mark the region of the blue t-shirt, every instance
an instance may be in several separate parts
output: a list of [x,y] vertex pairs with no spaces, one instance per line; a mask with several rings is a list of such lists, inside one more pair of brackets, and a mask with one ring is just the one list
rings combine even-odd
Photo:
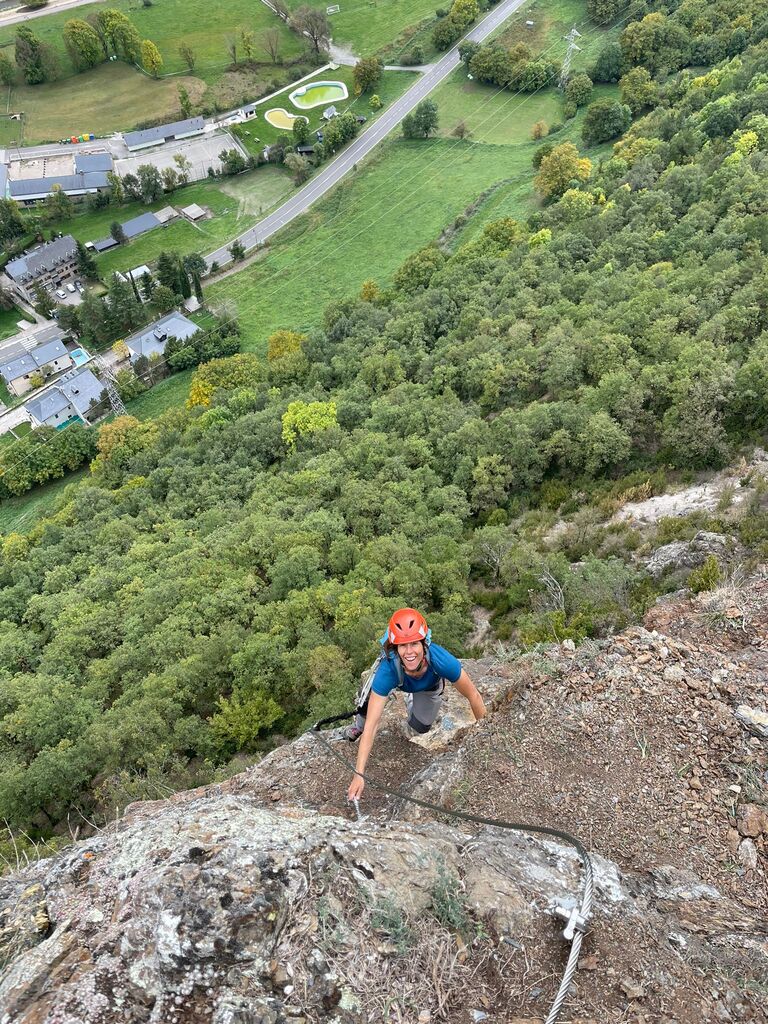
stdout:
[[[435,689],[440,679],[445,679],[453,683],[457,682],[461,674],[462,668],[460,661],[439,645],[432,643],[427,650],[428,665],[425,674],[419,678],[414,678],[408,675],[403,667],[403,690],[412,693]],[[397,654],[393,654],[389,659],[383,659],[378,668],[372,682],[372,692],[385,697],[399,686],[399,676],[395,661]]]

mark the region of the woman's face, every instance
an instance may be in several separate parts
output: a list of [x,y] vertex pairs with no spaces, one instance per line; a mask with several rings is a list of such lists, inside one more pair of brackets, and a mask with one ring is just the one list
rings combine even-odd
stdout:
[[420,668],[423,657],[423,644],[420,640],[408,643],[397,645],[397,652],[402,662],[406,672],[416,671]]

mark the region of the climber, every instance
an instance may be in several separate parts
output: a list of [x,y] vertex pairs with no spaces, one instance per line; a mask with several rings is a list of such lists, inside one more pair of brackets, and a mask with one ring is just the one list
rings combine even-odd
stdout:
[[446,650],[431,641],[431,633],[423,616],[415,609],[405,608],[395,612],[389,622],[387,632],[382,639],[382,652],[370,672],[369,683],[370,689],[364,688],[355,723],[346,730],[346,737],[353,741],[360,740],[356,764],[356,773],[348,789],[348,800],[359,800],[364,788],[364,773],[387,698],[397,688],[404,690],[408,716],[407,723],[410,735],[427,733],[437,717],[446,680],[468,701],[476,721],[486,716],[486,709],[481,695],[458,660]]

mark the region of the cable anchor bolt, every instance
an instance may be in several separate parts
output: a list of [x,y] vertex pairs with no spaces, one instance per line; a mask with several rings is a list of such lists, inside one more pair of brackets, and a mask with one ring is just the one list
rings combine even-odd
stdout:
[[577,907],[569,909],[562,907],[557,907],[553,909],[555,916],[566,922],[566,926],[563,932],[563,938],[567,941],[572,941],[577,931],[584,934],[588,931],[588,918],[582,915]]

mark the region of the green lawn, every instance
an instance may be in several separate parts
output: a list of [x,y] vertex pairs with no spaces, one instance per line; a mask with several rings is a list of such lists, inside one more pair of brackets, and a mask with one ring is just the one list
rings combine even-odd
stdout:
[[[321,125],[322,106],[301,112],[288,99],[291,87],[274,99],[258,105],[256,119],[232,129],[248,151],[255,155],[261,152],[265,146],[275,142],[280,135],[290,134],[273,127],[264,118],[264,112],[274,107],[280,107],[294,114],[300,113],[308,118],[311,135],[310,142],[315,142],[314,133]],[[325,71],[314,76],[324,80],[343,82],[347,87],[349,98],[335,105],[341,113],[348,110],[372,120],[378,115],[370,109],[370,93],[355,98],[353,88],[353,68],[341,65],[336,71]],[[417,77],[416,73],[392,71],[384,73],[376,91],[382,102],[381,112],[408,88]]]
[[[357,56],[369,56],[387,48],[403,33],[426,18],[434,20],[435,8],[441,5],[433,0],[346,0],[342,0],[340,12],[329,17],[335,43],[350,47]],[[292,10],[302,5],[307,0],[286,0]]]
[[[464,68],[459,68],[435,91],[433,98],[438,107],[440,123],[439,134],[448,137],[461,120],[472,132],[472,141],[517,145],[531,142],[531,127],[541,119],[548,125],[563,121],[562,95],[554,86],[533,94],[518,94],[468,80]],[[595,86],[592,99],[618,97],[618,88],[614,86]],[[582,107],[575,119],[567,125],[569,132],[574,128],[579,129],[584,112]],[[551,140],[559,139],[558,135]]]
[[133,127],[138,123],[181,117],[177,85],[184,84],[195,101],[200,99],[207,86],[198,78],[183,76],[155,81],[123,63],[115,62],[101,65],[81,75],[35,86],[14,85],[10,109],[25,112],[24,143],[28,145],[58,140],[63,137],[88,132],[101,136]]
[[[277,28],[281,34],[281,57],[291,59],[303,51],[302,43],[265,5],[255,0],[153,0],[152,6],[144,8],[138,0],[110,0],[109,7],[119,9],[129,17],[136,27],[142,39],[149,38],[158,46],[164,61],[163,73],[186,71],[186,66],[177,52],[182,41],[191,47],[197,58],[195,73],[210,81],[219,78],[230,59],[227,49],[227,36],[238,34],[240,27],[253,31],[256,39],[255,60],[269,61],[260,37],[267,28]],[[30,25],[36,35],[56,49],[64,76],[74,71],[64,46],[62,32],[65,22],[73,18],[84,19],[104,8],[106,4],[93,3],[60,14],[54,13],[34,20]],[[15,37],[15,26],[0,28],[0,47]]]
[[431,241],[486,189],[517,174],[524,174],[530,191],[530,156],[528,147],[457,145],[444,140],[412,142],[396,139],[384,145],[382,152],[359,173],[292,225],[269,248],[262,259],[207,289],[209,301],[230,298],[236,300],[243,329],[243,348],[261,352],[268,334],[280,327],[308,328],[320,321],[326,305],[336,297],[356,292],[366,278],[372,277],[384,285],[408,254]]
[[[24,141],[24,126],[22,121],[13,120],[8,116],[3,113],[0,117],[0,147],[5,147],[13,145],[22,145]],[[4,108],[8,90],[3,88],[2,93],[3,106]]]
[[126,404],[127,413],[141,420],[145,420],[157,416],[170,407],[183,405],[187,398],[194,369],[190,369],[171,376],[160,382],[142,395]]
[[24,314],[16,308],[9,310],[0,310],[0,340],[5,339],[19,332],[17,324],[18,321],[25,318]]
[[86,477],[89,473],[88,466],[66,475],[63,479],[53,481],[35,488],[29,493],[0,501],[0,533],[9,533],[13,531],[26,532],[43,516],[54,511],[66,487]]
[[195,225],[181,218],[97,257],[97,266],[101,275],[106,276],[115,271],[122,271],[154,260],[161,250],[173,250],[185,254],[193,251],[208,252],[242,232],[286,196],[293,188],[288,172],[279,167],[265,166],[255,171],[227,179],[194,183],[149,205],[135,202],[92,212],[77,213],[71,220],[58,222],[55,227],[84,242],[97,240],[109,236],[111,223],[116,220],[123,222],[144,212],[156,210],[171,204],[178,207],[196,203],[211,210],[215,214],[212,218]]

